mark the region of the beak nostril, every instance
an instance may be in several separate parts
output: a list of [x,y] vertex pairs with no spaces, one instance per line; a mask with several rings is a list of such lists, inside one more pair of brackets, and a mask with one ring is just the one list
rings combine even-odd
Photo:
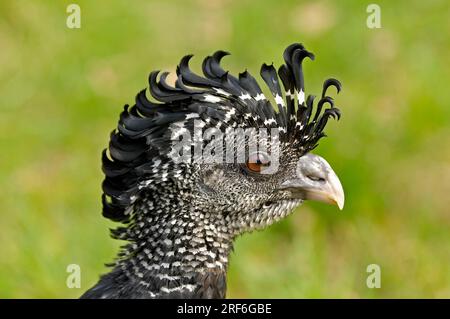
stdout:
[[324,178],[317,176],[311,175],[307,175],[307,178],[311,180],[316,182],[320,182],[322,183],[326,181],[325,178]]

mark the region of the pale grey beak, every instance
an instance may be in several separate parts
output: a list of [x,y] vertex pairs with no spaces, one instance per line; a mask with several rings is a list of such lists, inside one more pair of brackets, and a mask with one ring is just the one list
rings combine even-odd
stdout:
[[319,156],[309,153],[300,158],[297,164],[296,171],[296,175],[282,183],[280,189],[291,191],[293,197],[308,200],[314,200],[337,205],[341,211],[344,206],[345,198],[343,188],[339,180],[339,179],[326,160]]

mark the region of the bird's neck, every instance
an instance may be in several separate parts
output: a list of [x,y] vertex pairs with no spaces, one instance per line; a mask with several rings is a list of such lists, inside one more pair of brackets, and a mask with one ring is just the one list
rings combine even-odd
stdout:
[[180,204],[171,206],[170,211],[164,211],[158,208],[155,203],[147,201],[138,206],[135,215],[135,221],[125,232],[131,241],[120,253],[124,256],[117,263],[114,270],[119,277],[134,287],[133,289],[138,292],[140,297],[149,297],[162,298],[166,297],[199,298],[225,298],[228,256],[232,248],[234,233],[224,218],[217,216],[212,213],[195,210],[187,205]]

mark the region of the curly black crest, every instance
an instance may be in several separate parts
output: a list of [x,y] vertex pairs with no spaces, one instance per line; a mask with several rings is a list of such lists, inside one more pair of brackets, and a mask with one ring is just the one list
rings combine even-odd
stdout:
[[[170,124],[181,122],[178,127],[191,129],[195,119],[202,119],[208,126],[223,129],[227,127],[257,127],[278,128],[281,133],[281,140],[297,143],[306,153],[316,147],[319,139],[325,135],[323,131],[329,117],[340,118],[340,110],[334,106],[334,100],[327,94],[327,89],[332,85],[340,92],[341,83],[335,79],[328,79],[324,82],[321,97],[314,112],[314,95],[305,96],[302,62],[307,57],[313,60],[315,56],[300,44],[291,44],[283,53],[285,63],[276,71],[273,65],[262,64],[260,75],[268,87],[278,108],[276,112],[269,99],[265,97],[255,78],[247,70],[236,77],[221,68],[220,60],[229,53],[221,50],[205,58],[202,65],[204,76],[197,75],[191,71],[188,64],[193,55],[184,56],[176,69],[177,77],[174,88],[165,82],[169,72],[163,72],[158,79],[159,70],[152,72],[149,77],[149,90],[154,99],[162,103],[152,102],[147,98],[145,89],[138,93],[132,107],[126,105],[120,117],[117,129],[112,132],[109,148],[109,158],[105,149],[103,153],[103,170],[106,177],[103,184],[103,215],[115,221],[128,221],[126,210],[139,193],[139,182],[144,176],[162,172],[159,168],[155,170],[155,162],[169,175],[174,165],[166,157],[171,139]],[[330,108],[323,108],[326,103]]]

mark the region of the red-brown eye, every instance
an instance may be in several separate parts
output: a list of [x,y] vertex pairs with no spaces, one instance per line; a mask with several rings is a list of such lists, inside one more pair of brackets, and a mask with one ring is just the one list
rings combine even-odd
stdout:
[[263,153],[259,152],[260,153],[254,153],[250,155],[246,163],[246,167],[251,171],[256,173],[260,173],[262,171],[271,164],[270,163],[270,162],[267,155]]

